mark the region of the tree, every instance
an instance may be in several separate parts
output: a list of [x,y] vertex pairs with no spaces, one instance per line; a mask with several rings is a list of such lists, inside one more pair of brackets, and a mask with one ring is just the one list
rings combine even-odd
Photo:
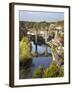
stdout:
[[23,37],[21,41],[20,40],[19,49],[19,55],[20,63],[26,66],[26,65],[31,64],[32,60],[32,56],[30,50],[30,45],[29,41],[27,37]]
[[21,42],[22,37],[27,36],[27,30],[24,22],[22,21],[20,21],[19,26],[19,39]]

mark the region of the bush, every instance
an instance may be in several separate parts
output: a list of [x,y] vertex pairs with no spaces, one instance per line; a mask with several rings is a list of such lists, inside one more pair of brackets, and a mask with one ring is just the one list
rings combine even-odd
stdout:
[[49,77],[58,77],[59,73],[59,68],[56,63],[57,62],[52,62],[52,65],[51,63],[50,67],[47,68],[44,72],[44,77],[48,78]]
[[42,78],[44,73],[44,68],[41,66],[37,68],[36,69],[33,74],[33,78]]
[[59,73],[59,77],[63,77],[64,75],[64,66],[63,64],[60,68]]
[[25,64],[23,65],[27,65],[27,64],[32,62],[32,56],[30,50],[30,45],[29,41],[27,37],[22,37],[24,38],[20,41],[19,50],[19,55],[20,63]]
[[52,62],[50,66],[48,68],[44,69],[44,68],[40,66],[41,67],[36,68],[35,72],[34,70],[33,78],[44,78],[57,77],[63,77],[64,75],[64,66],[58,67],[56,62]]

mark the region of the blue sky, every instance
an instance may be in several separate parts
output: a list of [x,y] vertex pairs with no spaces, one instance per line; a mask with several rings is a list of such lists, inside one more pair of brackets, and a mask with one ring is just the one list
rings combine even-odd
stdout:
[[42,12],[28,11],[20,11],[19,14],[19,20],[22,21],[29,21],[38,22],[43,21],[52,22],[60,20],[64,20],[64,13],[62,12]]

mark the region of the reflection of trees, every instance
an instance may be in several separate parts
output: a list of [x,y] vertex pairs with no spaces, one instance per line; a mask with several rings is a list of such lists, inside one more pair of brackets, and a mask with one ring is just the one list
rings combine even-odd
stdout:
[[37,44],[38,40],[37,41],[38,35],[39,24],[37,23],[35,23],[33,28],[35,29],[35,54],[37,55],[38,54],[37,50],[38,52],[37,48]]
[[44,39],[45,37],[45,46],[46,44],[45,56],[49,55],[48,54],[48,49],[47,51],[48,47],[47,44],[48,34],[49,24],[45,22],[43,22],[42,28],[44,32],[45,35]]
[[37,50],[38,38],[38,33],[41,29],[44,33],[45,37],[44,36],[45,40],[46,50],[45,51],[45,55],[48,55],[48,51],[47,48],[48,48],[46,44],[48,37],[48,30],[49,24],[45,22],[40,23],[36,22],[38,23],[35,23],[33,28],[35,29],[35,42],[36,46],[35,44],[36,50],[35,48],[35,53],[38,54]]

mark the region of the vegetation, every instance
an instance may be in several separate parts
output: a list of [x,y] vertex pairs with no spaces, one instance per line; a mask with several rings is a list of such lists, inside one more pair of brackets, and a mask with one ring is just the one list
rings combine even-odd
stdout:
[[[63,31],[58,31],[58,35],[57,36],[59,37],[55,38],[54,39],[55,35],[54,27],[51,29],[54,31],[50,31],[48,32],[50,24],[54,24],[61,25],[63,28],[64,24],[64,21],[52,22],[44,22],[46,21],[40,22],[30,22],[20,21],[20,25],[18,26],[20,26],[19,33],[20,31],[19,36],[19,52],[20,66],[27,67],[28,67],[32,64],[32,60],[33,56],[31,53],[32,45],[31,47],[30,41],[31,41],[35,42],[33,43],[36,44],[36,51],[37,49],[37,45],[40,45],[45,44],[47,47],[50,46],[50,45],[47,46],[47,42],[52,44],[51,46],[50,48],[51,48],[53,54],[55,53],[58,57],[55,56],[55,61],[53,61],[49,67],[45,68],[42,66],[37,67],[34,71],[33,76],[33,78],[41,78],[45,77],[43,78],[56,77],[63,77],[64,75],[64,50],[59,49],[59,47],[64,47],[64,31],[62,30]],[[47,33],[48,38],[47,36],[46,39],[46,41],[44,37],[38,34],[40,30],[45,31],[47,31],[43,33]],[[27,70],[28,69],[28,73],[30,68],[26,68],[26,69],[24,68],[23,67],[24,71],[23,69],[24,75],[23,74],[24,78],[26,76],[25,73],[27,74]],[[27,32],[29,31],[35,33],[37,34],[35,35],[29,35],[28,37]],[[54,42],[52,43],[52,39]],[[60,63],[60,65],[57,64]],[[49,37],[48,35],[49,33]],[[56,62],[57,61],[59,62]]]
[[50,23],[48,22],[42,21],[44,22],[32,22],[20,21],[20,27],[26,27],[26,29],[33,28],[39,29],[40,31],[41,28],[45,29],[45,27],[49,27]]
[[33,78],[42,78],[44,73],[44,68],[41,66],[37,68],[36,69],[33,74]]
[[59,70],[59,77],[63,77],[64,75],[64,65],[62,65]]
[[44,77],[47,77],[45,78],[50,77],[58,77],[59,73],[59,68],[56,63],[57,62],[52,62],[52,65],[51,63],[50,67],[47,68],[44,72]]
[[23,37],[23,38],[20,42],[19,51],[20,49],[19,54],[20,63],[22,63],[24,65],[29,65],[32,61],[32,56],[30,50],[30,45],[29,41],[27,37]]
[[63,21],[59,21],[58,20],[57,25],[62,25],[60,26],[64,27],[64,21],[62,20]]
[[52,62],[50,66],[48,68],[44,69],[43,67],[39,67],[34,71],[33,78],[42,78],[45,77],[43,78],[56,77],[63,77],[64,75],[64,66],[58,67],[56,63],[57,62]]
[[27,28],[24,23],[25,22],[20,22],[19,29],[20,30],[19,33],[19,41],[21,41],[24,36],[27,36]]

